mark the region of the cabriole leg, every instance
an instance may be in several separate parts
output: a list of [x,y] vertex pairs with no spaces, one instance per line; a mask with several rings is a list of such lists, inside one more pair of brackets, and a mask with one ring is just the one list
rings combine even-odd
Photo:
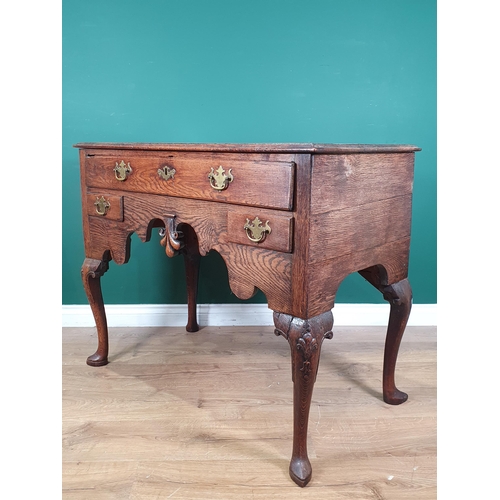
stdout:
[[188,314],[188,321],[186,327],[187,332],[195,332],[199,330],[197,319],[197,297],[200,256],[197,237],[193,228],[186,224],[181,224],[177,225],[175,221],[176,215],[164,215],[163,219],[166,226],[160,230],[161,239],[160,244],[165,247],[167,256],[174,257],[180,253],[184,254],[185,269],[187,290]]
[[273,317],[275,326],[275,335],[281,335],[287,339],[291,347],[292,377],[294,385],[294,394],[293,398],[294,410],[293,449],[289,470],[290,476],[295,483],[303,487],[311,480],[312,469],[307,452],[307,434],[309,414],[313,388],[317,373],[319,362],[321,346],[324,338],[332,338],[333,315],[330,311],[313,318],[306,320],[293,317],[289,315],[275,312]]
[[393,405],[397,405],[405,402],[408,398],[407,394],[397,389],[395,382],[395,368],[400,345],[407,323],[410,314],[412,303],[412,290],[409,282],[407,278],[390,285],[382,284],[387,282],[387,274],[382,266],[375,266],[358,271],[360,274],[383,294],[384,299],[390,303],[390,313],[385,345],[383,373],[383,398],[386,403]]
[[83,283],[92,312],[95,320],[98,337],[98,346],[96,352],[87,358],[87,364],[91,366],[102,366],[108,364],[108,331],[100,281],[101,276],[108,270],[108,261],[86,258],[82,266],[81,272]]
[[199,330],[199,326],[197,320],[197,297],[199,273],[200,261],[201,257],[198,248],[198,241],[195,231],[189,226],[185,226],[183,230],[184,236],[185,246],[183,250],[184,256],[187,289],[188,321],[186,327],[187,332],[195,332]]
[[398,390],[395,384],[395,368],[400,345],[407,323],[411,309],[412,303],[412,291],[408,278],[389,286],[383,287],[382,291],[385,299],[390,302],[390,314],[385,345],[383,373],[383,398],[386,403],[396,405],[403,403],[408,399],[408,395],[402,391]]

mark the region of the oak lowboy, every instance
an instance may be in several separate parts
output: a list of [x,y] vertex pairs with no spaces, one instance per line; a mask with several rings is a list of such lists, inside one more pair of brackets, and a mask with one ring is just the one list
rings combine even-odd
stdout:
[[332,338],[332,312],[339,283],[350,273],[358,272],[391,303],[383,366],[383,400],[389,404],[401,404],[408,396],[395,387],[394,374],[398,350],[411,309],[412,295],[408,275],[414,154],[419,148],[409,145],[261,144],[135,144],[87,143],[76,145],[80,152],[85,258],[82,269],[83,283],[95,318],[98,335],[97,351],[86,360],[90,366],[102,366],[108,363],[108,334],[100,281],[112,258],[118,265],[129,261],[131,235],[135,232],[144,241],[150,240],[153,228],[159,228],[161,243],[169,257],[184,255],[188,295],[187,331],[197,331],[196,302],[199,261],[210,250],[217,250],[226,263],[231,290],[241,299],[251,298],[260,288],[274,313],[275,331],[290,343],[294,392],[294,427],[290,476],[301,487],[310,482],[312,469],[307,452],[307,429],[311,399],[323,340]]

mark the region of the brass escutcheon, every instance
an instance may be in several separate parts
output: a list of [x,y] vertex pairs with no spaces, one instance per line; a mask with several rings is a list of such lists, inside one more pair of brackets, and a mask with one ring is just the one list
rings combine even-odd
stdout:
[[110,207],[110,204],[102,195],[99,199],[99,196],[94,203],[95,208],[96,206],[96,211],[98,215],[105,216],[107,212]]
[[115,174],[116,179],[119,181],[124,181],[126,180],[128,175],[132,172],[132,167],[131,169],[130,163],[124,164],[126,163],[122,160],[120,163],[116,162],[116,165],[113,170]]
[[228,173],[226,174],[222,166],[220,166],[215,172],[212,166],[211,171],[208,175],[211,187],[219,191],[227,189],[228,185],[232,182],[234,178],[231,172],[232,169],[229,169]]
[[158,174],[162,179],[166,180],[173,179],[176,172],[177,171],[173,168],[169,168],[168,166],[164,166],[164,167],[157,170]]
[[269,221],[268,219],[263,227],[262,222],[257,216],[252,222],[247,218],[244,226],[243,227],[245,230],[248,238],[253,242],[259,243],[265,240],[266,233],[271,234],[271,228],[269,225]]

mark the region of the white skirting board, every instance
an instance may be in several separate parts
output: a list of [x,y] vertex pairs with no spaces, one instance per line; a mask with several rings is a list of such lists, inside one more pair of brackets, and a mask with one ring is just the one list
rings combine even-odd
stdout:
[[[130,327],[185,326],[187,319],[187,305],[164,305],[145,304],[141,305],[105,305],[108,327]],[[272,311],[264,304],[198,304],[198,321],[201,326],[273,326]],[[334,316],[334,326],[386,326],[388,321],[390,304],[337,304],[332,311]],[[83,327],[96,326],[89,305],[62,305],[62,327]],[[408,326],[437,326],[437,304],[413,304]]]

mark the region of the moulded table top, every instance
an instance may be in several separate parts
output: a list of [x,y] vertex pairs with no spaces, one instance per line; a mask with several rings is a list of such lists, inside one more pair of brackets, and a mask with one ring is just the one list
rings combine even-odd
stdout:
[[79,143],[73,146],[80,149],[109,149],[155,151],[218,152],[279,153],[343,154],[366,153],[404,153],[420,151],[419,147],[411,145],[388,144],[384,145],[374,144],[327,144],[305,143],[259,143],[237,144],[195,143]]

